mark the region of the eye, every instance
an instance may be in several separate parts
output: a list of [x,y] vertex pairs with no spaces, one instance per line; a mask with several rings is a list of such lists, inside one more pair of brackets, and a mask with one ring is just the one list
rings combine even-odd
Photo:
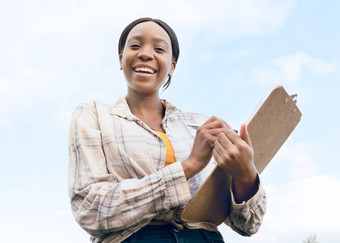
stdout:
[[134,43],[130,45],[130,48],[133,49],[137,49],[141,46],[138,44]]
[[161,52],[166,52],[165,48],[161,47],[155,47],[156,52],[163,53]]

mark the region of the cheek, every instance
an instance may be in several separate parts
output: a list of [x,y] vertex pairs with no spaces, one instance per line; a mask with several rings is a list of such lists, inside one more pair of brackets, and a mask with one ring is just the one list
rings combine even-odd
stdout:
[[120,62],[123,67],[125,66],[125,68],[128,64],[131,58],[131,55],[130,55],[128,50],[124,50],[121,59],[120,57]]
[[121,69],[124,71],[125,75],[129,72],[130,68],[129,61],[128,57],[126,57],[122,59],[121,64]]
[[170,72],[170,71],[172,67],[172,62],[171,58],[164,58],[162,62],[163,62],[164,67],[163,71],[164,69],[166,73],[167,71],[167,73]]

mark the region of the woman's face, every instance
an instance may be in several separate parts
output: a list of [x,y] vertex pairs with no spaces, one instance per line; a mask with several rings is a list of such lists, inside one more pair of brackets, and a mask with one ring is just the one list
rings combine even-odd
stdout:
[[130,32],[128,36],[122,53],[120,56],[120,63],[127,81],[129,91],[147,94],[156,93],[166,80],[169,74],[172,75],[176,64],[172,59],[172,50],[170,37],[164,29],[156,23],[152,22],[144,22],[135,26]]

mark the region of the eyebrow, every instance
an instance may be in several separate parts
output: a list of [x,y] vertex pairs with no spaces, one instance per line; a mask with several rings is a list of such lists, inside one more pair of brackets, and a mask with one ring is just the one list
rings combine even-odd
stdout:
[[[139,35],[135,35],[137,36],[133,36],[128,40],[128,44],[131,40],[135,39],[139,40],[143,40],[144,37]],[[160,38],[153,38],[154,41],[159,42],[164,42],[169,48],[169,45],[164,39]]]

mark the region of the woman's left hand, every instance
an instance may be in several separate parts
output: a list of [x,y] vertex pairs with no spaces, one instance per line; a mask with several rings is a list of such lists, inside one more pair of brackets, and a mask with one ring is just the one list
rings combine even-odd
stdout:
[[231,129],[226,129],[224,133],[219,134],[217,139],[214,144],[213,155],[219,167],[220,167],[233,177],[234,188],[234,192],[237,200],[241,202],[247,200],[255,194],[257,189],[257,171],[253,161],[254,153],[247,129],[246,125],[242,123],[240,131],[240,135],[238,135]]

